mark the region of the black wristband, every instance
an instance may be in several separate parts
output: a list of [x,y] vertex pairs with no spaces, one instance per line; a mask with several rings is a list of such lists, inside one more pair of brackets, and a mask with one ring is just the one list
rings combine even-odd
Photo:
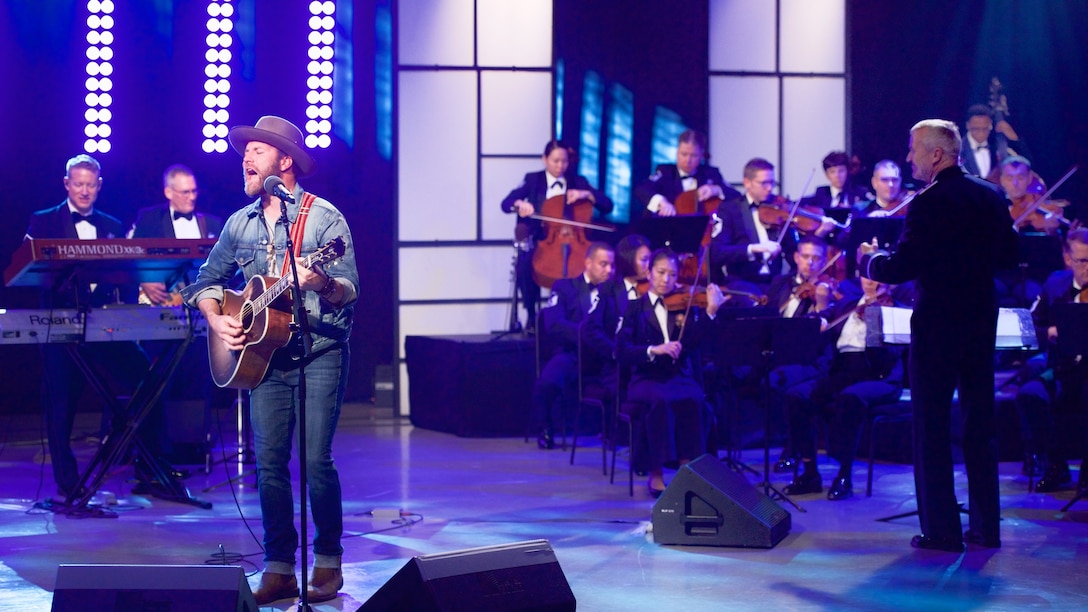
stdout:
[[327,276],[326,282],[322,288],[317,291],[318,295],[322,297],[327,298],[331,297],[334,293],[336,289],[337,284],[333,277]]

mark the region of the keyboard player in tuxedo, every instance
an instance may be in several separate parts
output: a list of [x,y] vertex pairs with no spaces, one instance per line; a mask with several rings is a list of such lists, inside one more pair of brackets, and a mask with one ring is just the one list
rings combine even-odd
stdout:
[[[26,238],[91,240],[123,237],[123,226],[118,219],[96,209],[95,205],[103,183],[100,163],[89,155],[81,154],[67,160],[63,182],[67,193],[65,201],[56,206],[32,213]],[[86,384],[83,375],[68,353],[68,347],[57,344],[42,345],[42,405],[46,416],[49,452],[59,496],[66,497],[82,493],[76,490],[79,479],[79,470],[70,442],[78,402]],[[114,395],[130,395],[148,368],[148,359],[135,343],[127,342],[80,343],[77,348],[90,366],[98,370]],[[84,282],[76,276],[62,286],[43,289],[41,306],[48,309],[77,308],[84,310],[118,302],[120,288]],[[155,439],[146,428],[141,430],[141,438],[155,450]],[[113,423],[115,428],[123,424]]]
[[[138,210],[136,221],[128,236],[133,238],[216,239],[222,229],[222,219],[216,216],[197,211],[198,185],[193,171],[185,165],[175,164],[167,168],[163,175],[163,190],[168,202]],[[141,301],[157,305],[174,305],[180,303],[180,295],[176,303],[164,282],[141,283]]]

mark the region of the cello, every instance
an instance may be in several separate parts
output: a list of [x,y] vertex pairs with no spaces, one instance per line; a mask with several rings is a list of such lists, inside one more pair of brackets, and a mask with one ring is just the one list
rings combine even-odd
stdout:
[[533,256],[533,278],[540,287],[550,288],[559,278],[572,278],[585,271],[581,263],[586,257],[590,241],[586,238],[585,229],[595,229],[603,231],[613,231],[615,229],[589,223],[593,214],[593,202],[588,199],[582,199],[568,205],[566,201],[566,194],[560,194],[547,199],[541,204],[540,213],[529,217],[543,221],[546,232],[545,238],[538,241]]

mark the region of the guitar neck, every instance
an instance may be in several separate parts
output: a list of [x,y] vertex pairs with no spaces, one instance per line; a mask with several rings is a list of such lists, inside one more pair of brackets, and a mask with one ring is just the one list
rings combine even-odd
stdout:
[[[270,305],[291,286],[291,277],[287,275],[281,277],[267,289],[256,299],[252,301],[252,314],[260,313]],[[312,255],[297,260],[297,264],[309,270],[312,265]],[[240,318],[243,313],[239,313]]]

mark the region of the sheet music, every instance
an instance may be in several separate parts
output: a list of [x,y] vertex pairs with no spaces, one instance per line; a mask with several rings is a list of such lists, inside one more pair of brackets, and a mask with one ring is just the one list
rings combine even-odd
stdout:
[[[995,346],[998,349],[1038,349],[1038,343],[1030,311],[1022,308],[1000,308],[999,313]],[[883,306],[873,315],[876,321],[868,319],[868,314],[872,309],[866,311],[868,324],[872,327],[874,322],[879,321],[880,334],[867,334],[867,346],[879,346],[883,344],[911,344],[911,329],[910,324],[913,310],[909,308]]]

